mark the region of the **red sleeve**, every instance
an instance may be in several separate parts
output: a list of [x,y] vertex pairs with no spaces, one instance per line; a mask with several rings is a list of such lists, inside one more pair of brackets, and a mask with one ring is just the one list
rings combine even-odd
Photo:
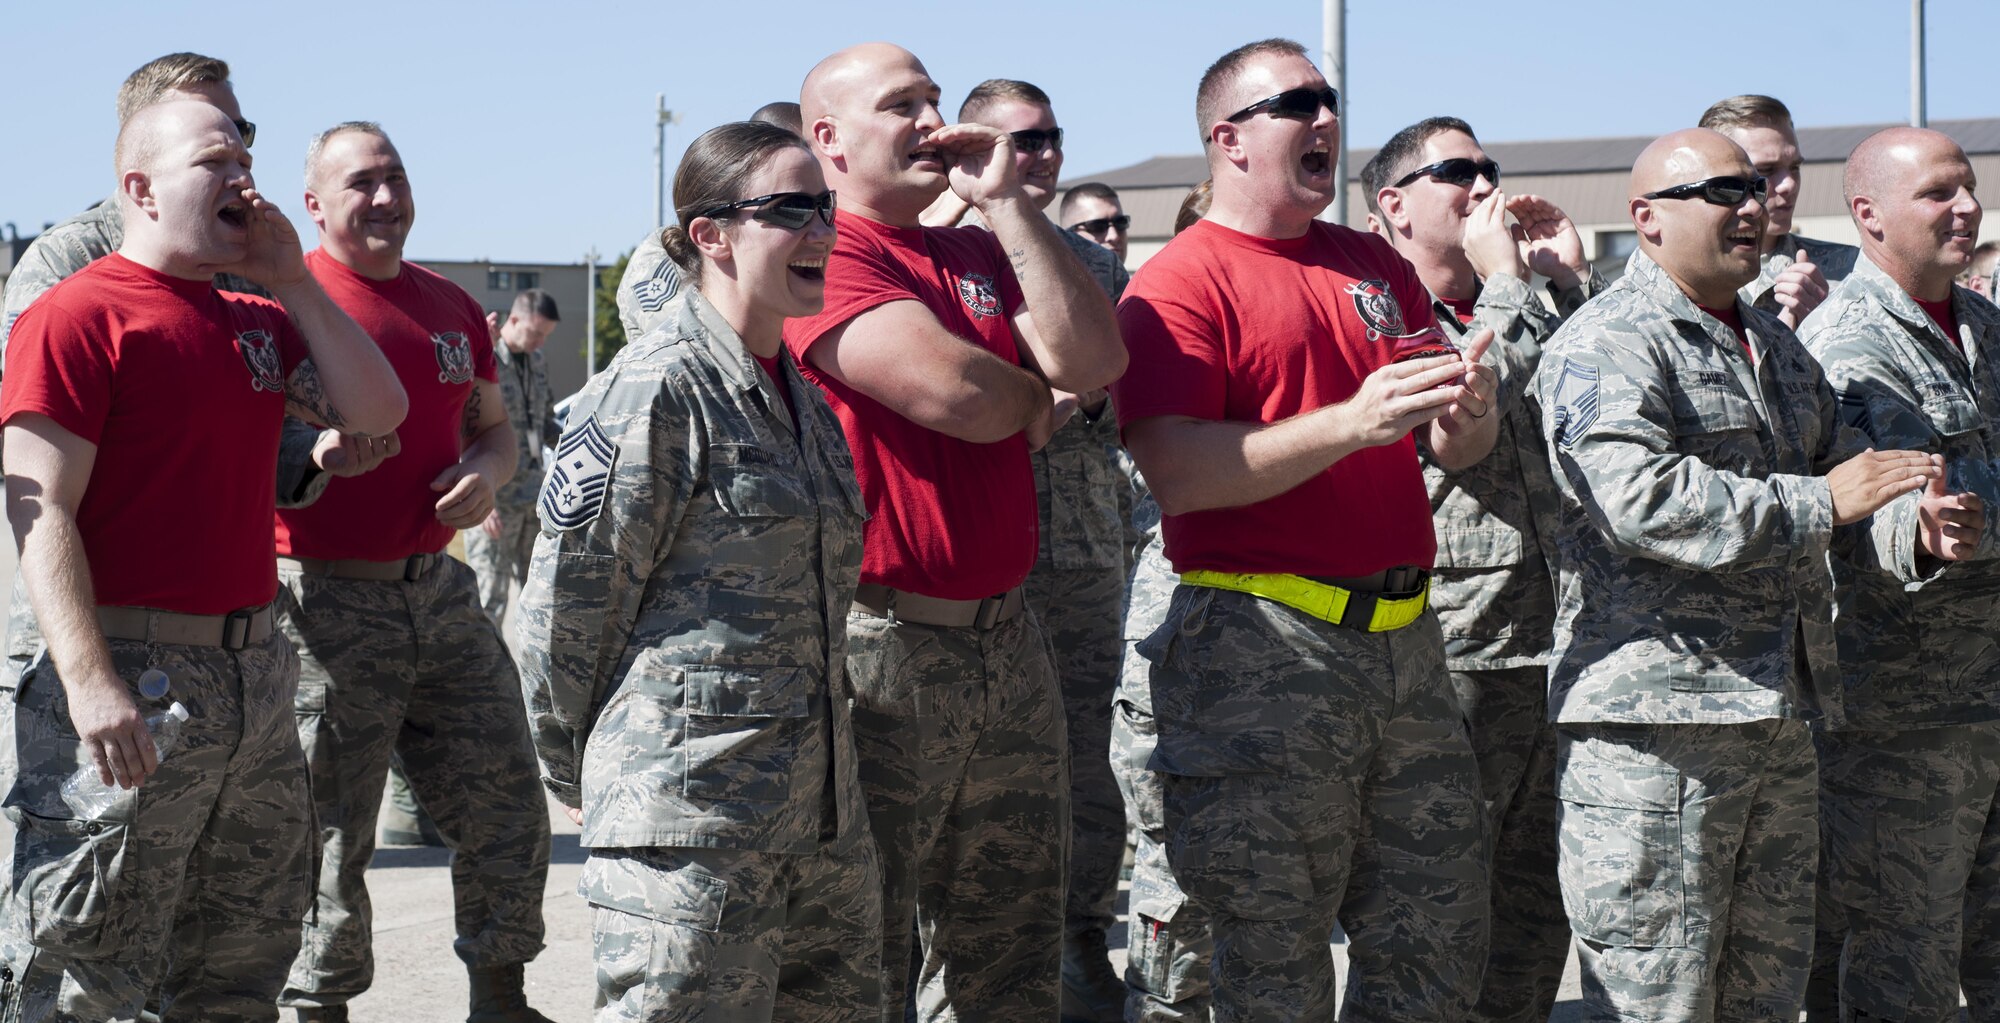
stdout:
[[898,300],[922,301],[912,288],[902,267],[881,247],[859,239],[849,245],[845,233],[830,258],[825,287],[824,310],[814,316],[788,320],[783,333],[784,341],[800,364],[807,364],[806,352],[826,333],[874,307]]
[[1214,312],[1183,300],[1159,297],[1159,286],[1136,295],[1130,293],[1118,308],[1118,323],[1130,355],[1126,373],[1111,387],[1120,428],[1137,419],[1166,415],[1182,415],[1215,421],[1226,417],[1227,360]]
[[84,330],[69,313],[41,300],[19,315],[7,342],[0,398],[0,425],[24,412],[45,415],[69,432],[95,445],[99,442],[110,409],[115,358],[109,338],[102,330]]

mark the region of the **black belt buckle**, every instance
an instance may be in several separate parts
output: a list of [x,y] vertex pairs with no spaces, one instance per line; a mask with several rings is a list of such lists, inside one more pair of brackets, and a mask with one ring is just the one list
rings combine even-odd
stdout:
[[973,624],[975,628],[983,630],[991,629],[998,624],[1006,599],[1006,594],[982,599],[976,612]]
[[256,611],[252,609],[239,609],[224,616],[220,646],[225,650],[233,652],[245,649],[250,643],[250,636]]
[[1380,599],[1380,595],[1372,593],[1348,591],[1348,601],[1338,624],[1344,627],[1365,632],[1369,630],[1376,605]]
[[1385,571],[1383,588],[1381,596],[1388,599],[1406,599],[1418,595],[1422,590],[1429,573],[1427,569],[1417,566],[1406,565],[1393,567]]
[[428,565],[429,554],[418,554],[406,558],[403,575],[403,580],[407,583],[414,583],[420,580]]

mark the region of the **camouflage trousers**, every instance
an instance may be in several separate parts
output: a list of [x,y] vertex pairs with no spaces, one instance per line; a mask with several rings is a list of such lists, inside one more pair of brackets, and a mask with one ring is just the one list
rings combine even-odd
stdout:
[[323,839],[316,920],[310,921],[280,1004],[309,1006],[346,1003],[372,984],[372,909],[363,876],[374,852],[376,824],[392,749],[400,754],[420,803],[450,848],[457,937],[453,950],[474,970],[530,961],[542,947],[542,906],[550,848],[548,816],[513,663],[496,630],[475,602],[472,570],[451,558],[441,557],[415,582],[349,580],[299,574],[281,561],[281,622],[300,650],[303,668],[296,706],[298,732],[310,766]]
[[858,828],[846,840],[805,856],[748,850],[697,848],[593,849],[583,869],[578,890],[592,903],[592,928],[598,983],[595,1018],[600,1023],[863,1023],[881,1016],[881,873],[874,840]]
[[2000,1019],[2000,722],[1890,731],[1821,732],[1821,833],[1826,852],[1826,889],[1842,910],[1848,930],[1840,986],[1841,1013],[1847,1019],[1958,1020],[1961,986],[1972,1021]]
[[1799,720],[1768,720],[1739,724],[1565,724],[1558,726],[1559,864],[1563,901],[1577,939],[1586,1018],[1640,1021],[1795,1020],[1802,1001],[1813,935],[1813,879],[1818,849],[1816,761],[1807,725]]
[[1065,935],[1109,931],[1115,920],[1115,903],[1126,834],[1123,806],[1109,760],[1112,697],[1125,644],[1122,639],[1124,580],[1118,571],[1057,569],[1045,561],[1037,564],[1026,585],[1026,594],[1051,643],[1062,693],[1069,745],[1071,846],[1065,914]]
[[1490,841],[1491,941],[1478,999],[1468,1020],[1498,1023],[1539,1023],[1550,1017],[1568,955],[1570,933],[1557,878],[1557,803],[1555,795],[1556,731],[1548,721],[1546,668],[1533,667],[1450,673],[1467,724],[1478,765],[1487,832]]
[[848,672],[854,692],[853,720],[863,789],[883,871],[883,1023],[901,1023],[908,994],[912,919],[922,946],[918,1016],[926,1022],[1051,1020],[1057,1017],[1065,873],[1068,860],[1068,772],[1062,703],[1042,628],[1029,610],[990,629],[938,627],[880,619],[856,609],[848,618]]
[[[132,1021],[155,995],[164,1021],[271,1020],[284,973],[299,944],[299,924],[310,903],[314,842],[307,774],[290,708],[300,664],[285,637],[275,634],[245,650],[109,641],[114,666],[145,714],[178,700],[192,712],[156,774],[96,817],[80,819],[61,795],[60,782],[77,767],[78,744],[66,696],[51,662],[43,655],[0,695],[15,713],[8,740],[18,768],[8,773],[5,812],[16,827],[0,939],[0,1019]],[[162,669],[172,680],[168,699],[148,702],[136,693],[136,679],[148,666]]]
[[489,537],[483,528],[477,526],[462,532],[467,562],[477,575],[479,604],[498,629],[503,622],[513,586],[525,584],[533,547],[539,532],[539,520],[534,505],[498,508],[501,516],[501,536],[497,539]]
[[1470,1009],[1487,949],[1488,909],[1484,832],[1473,752],[1444,668],[1442,636],[1433,613],[1402,629],[1373,634],[1347,629],[1246,594],[1182,585],[1175,590],[1164,624],[1140,646],[1154,666],[1150,682],[1159,738],[1150,765],[1162,775],[1166,849],[1174,876],[1208,921],[1213,943],[1210,1010],[1217,1021],[1325,1019],[1333,1016],[1335,979],[1329,944],[1337,919],[1349,938],[1346,1019],[1459,1019]]
[[1112,713],[1111,766],[1124,801],[1128,824],[1136,837],[1130,896],[1126,977],[1128,992],[1125,1013],[1126,1023],[1174,1023],[1209,1020],[1209,973],[1212,950],[1205,921],[1178,886],[1166,855],[1162,778],[1147,767],[1157,742],[1150,687],[1150,664],[1128,643]]

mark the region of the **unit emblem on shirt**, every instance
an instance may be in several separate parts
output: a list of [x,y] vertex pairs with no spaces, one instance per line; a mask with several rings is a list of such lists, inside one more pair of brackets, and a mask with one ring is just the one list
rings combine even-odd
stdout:
[[431,339],[439,369],[438,381],[453,384],[464,384],[473,377],[473,357],[470,342],[465,334],[458,332],[445,332],[432,335]]
[[1398,302],[1385,281],[1370,279],[1347,285],[1345,291],[1352,299],[1357,315],[1367,329],[1368,341],[1404,338],[1406,331],[1404,316]]
[[608,492],[611,473],[618,450],[593,416],[564,436],[557,447],[539,501],[542,515],[547,524],[558,530],[568,530],[587,524],[597,516]]
[[236,338],[239,350],[251,374],[254,392],[281,392],[283,388],[282,369],[282,358],[275,337],[267,330],[255,329],[238,333]]
[[958,282],[958,291],[969,311],[977,318],[988,318],[998,315],[1001,310],[1001,304],[992,277],[969,272]]

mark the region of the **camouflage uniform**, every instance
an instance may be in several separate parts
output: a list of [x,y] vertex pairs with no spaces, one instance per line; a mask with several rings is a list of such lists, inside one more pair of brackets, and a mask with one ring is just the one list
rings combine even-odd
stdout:
[[[1066,971],[1079,956],[1103,962],[1098,978],[1065,976],[1067,1015],[1087,1020],[1095,981],[1114,983],[1105,948],[1105,935],[1113,923],[1118,874],[1125,846],[1124,815],[1109,760],[1112,694],[1123,649],[1121,634],[1125,578],[1131,561],[1126,531],[1131,509],[1131,488],[1120,468],[1117,420],[1107,399],[1094,416],[1080,411],[1032,457],[1041,529],[1039,557],[1025,584],[1027,600],[1048,633],[1063,694],[1071,770],[1071,854],[1065,913]],[[1115,304],[1130,276],[1113,253],[1070,232],[1060,234]],[[1110,992],[1113,1002],[1111,1020],[1123,992]]]
[[1793,233],[1787,235],[1760,259],[1760,273],[1757,279],[1739,289],[1739,297],[1745,302],[1775,315],[1780,309],[1772,290],[1778,276],[1794,264],[1796,255],[1802,248],[1807,254],[1808,260],[1818,268],[1830,288],[1854,272],[1860,253],[1856,246],[1808,238]]
[[517,438],[518,450],[516,476],[496,492],[495,509],[500,518],[501,537],[491,539],[481,526],[463,532],[467,560],[478,576],[480,604],[497,628],[503,622],[512,584],[525,582],[529,558],[538,530],[534,503],[543,481],[544,445],[557,439],[553,399],[543,352],[515,353],[502,342],[496,344],[499,384],[507,414]]
[[[1495,334],[1491,360],[1500,377],[1501,433],[1491,453],[1476,465],[1454,472],[1435,464],[1420,433],[1418,443],[1438,541],[1431,596],[1445,638],[1448,669],[1467,722],[1478,763],[1487,832],[1493,904],[1491,942],[1478,1001],[1469,1019],[1485,1021],[1541,1021],[1551,1012],[1568,954],[1569,928],[1562,911],[1556,872],[1555,730],[1548,721],[1546,669],[1555,620],[1554,540],[1557,500],[1536,404],[1528,389],[1545,343],[1561,322],[1520,278],[1498,273],[1482,282],[1471,324],[1462,324],[1449,305],[1433,300],[1437,323],[1461,345],[1470,334],[1489,327]],[[1564,316],[1605,286],[1592,270],[1591,279],[1578,288],[1550,291]]]
[[671,331],[679,321],[679,310],[684,301],[684,281],[676,264],[668,257],[660,240],[660,230],[653,230],[642,239],[628,258],[625,272],[618,285],[615,298],[620,320],[629,343],[665,325]]
[[[78,742],[64,689],[48,656],[38,654],[23,675],[0,682],[0,699],[14,714],[7,742],[18,754],[4,808],[15,829],[11,875],[14,886],[0,939],[0,1016],[10,1020],[135,1020],[150,997],[161,993],[164,1020],[273,1020],[279,983],[299,941],[299,922],[309,905],[312,846],[307,776],[290,710],[299,664],[287,640],[275,633],[240,650],[110,639],[111,662],[144,714],[178,699],[194,711],[158,772],[95,819],[79,820],[60,792],[60,783],[77,767]],[[172,686],[168,700],[148,701],[137,695],[136,679],[149,666],[167,671]]]
[[[582,844],[591,850],[579,888],[592,905],[600,1020],[874,1020],[880,1011],[881,874],[875,844],[866,827],[849,706],[844,618],[858,580],[864,514],[841,424],[786,356],[783,381],[771,382],[713,307],[690,292],[675,326],[630,343],[580,394],[540,501],[542,531],[519,610],[524,690],[547,787],[562,803],[584,810]],[[772,387],[784,386],[797,419]]]
[[1559,723],[1560,874],[1592,1016],[1649,1019],[1792,1018],[1800,1006],[1811,949],[1817,777],[1805,717],[1838,714],[1828,549],[1837,542],[1861,563],[1915,578],[1915,495],[1902,497],[1862,525],[1834,533],[1831,491],[1820,475],[1864,448],[1866,438],[1842,425],[1821,368],[1776,317],[1737,303],[1759,356],[1754,368],[1732,330],[1702,312],[1648,256],[1637,253],[1625,277],[1570,318],[1549,344],[1534,384],[1563,503],[1557,533],[1559,604],[1550,681],[1551,716]]
[[1952,290],[1960,337],[1949,340],[1916,301],[1866,258],[1807,321],[1801,338],[1823,365],[1846,417],[1878,447],[1942,453],[1951,490],[1971,491],[1987,503],[1987,531],[1972,561],[1950,565],[1931,579],[1908,584],[1835,560],[1844,722],[1821,733],[1823,885],[1847,931],[1839,1000],[1852,1014],[1895,1019],[1956,1019],[1961,984],[1974,1020],[2000,1015],[2000,796],[2000,653],[1991,637],[2000,613],[2000,546],[2000,474],[1995,430],[2000,424],[2000,310],[1957,287]]

